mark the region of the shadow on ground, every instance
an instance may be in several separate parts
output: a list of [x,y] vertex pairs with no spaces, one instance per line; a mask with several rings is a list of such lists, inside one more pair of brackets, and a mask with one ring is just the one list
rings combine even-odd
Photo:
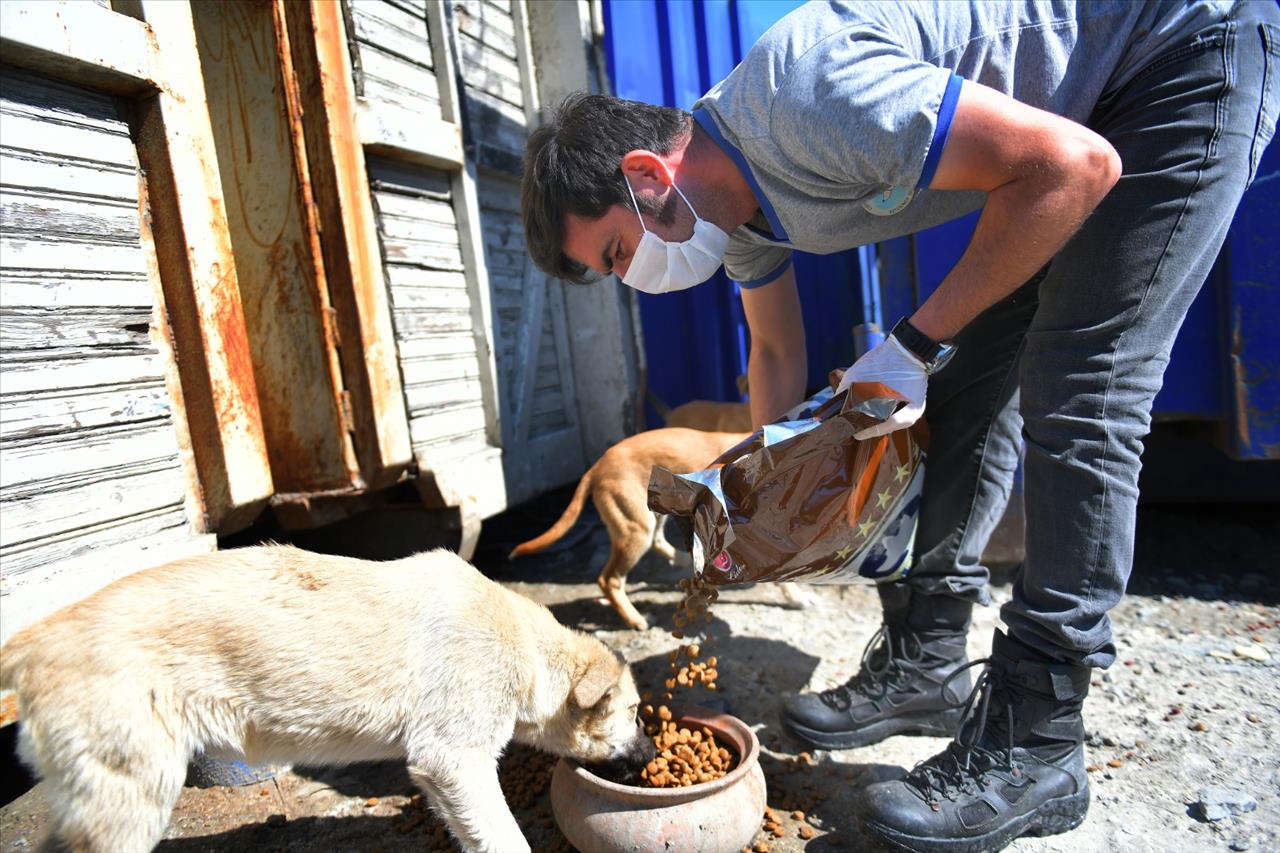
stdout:
[[[231,830],[203,836],[166,840],[155,848],[158,853],[227,853],[231,851],[267,850],[294,853],[319,853],[338,850],[422,851],[423,847],[421,839],[397,839],[396,818],[363,816],[343,817],[302,817],[285,821],[281,815],[279,820],[242,826]],[[372,843],[374,838],[387,840]]]
[[361,763],[343,766],[309,766],[293,767],[293,774],[314,781],[345,796],[366,798],[373,797],[383,798],[401,794],[411,795],[419,791],[410,777],[403,761]]
[[[1272,606],[1280,604],[1280,582],[1259,571],[1259,567],[1280,565],[1280,504],[1228,504],[1144,505],[1139,508],[1134,547],[1134,565],[1126,593],[1134,596],[1185,598],[1228,603],[1250,602]],[[1021,568],[1021,564],[993,569],[992,584],[998,586],[1012,584]]]

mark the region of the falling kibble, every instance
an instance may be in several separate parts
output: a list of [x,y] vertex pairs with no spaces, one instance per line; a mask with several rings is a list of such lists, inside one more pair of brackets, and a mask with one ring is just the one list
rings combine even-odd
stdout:
[[[692,688],[700,686],[710,691],[717,691],[717,673],[715,656],[701,662],[697,661],[703,650],[700,642],[693,641],[679,646],[668,655],[669,665],[672,675],[665,680],[665,698],[670,701],[676,688]],[[685,639],[685,627],[711,622],[710,606],[718,597],[718,590],[709,584],[700,576],[681,579],[679,586],[684,592],[684,597],[678,605],[673,620],[675,628],[671,633],[677,639]],[[690,627],[690,631],[696,635],[698,628]],[[712,639],[708,633],[703,642]]]
[[[641,715],[645,733],[654,741],[657,754],[641,772],[642,784],[651,787],[681,787],[709,782],[724,776],[736,765],[737,755],[716,741],[714,732],[705,727],[681,727],[666,704],[655,706],[648,702],[650,694],[646,693]],[[704,644],[712,639],[709,634],[700,642],[683,643],[667,655],[671,674],[664,682],[666,701],[672,701],[675,691],[700,687],[710,691],[717,690],[717,657],[700,660]],[[701,622],[712,622],[708,608],[718,597],[718,591],[700,576],[682,579],[678,585],[685,592],[673,618],[673,638],[684,639],[686,626],[695,635],[700,629],[695,627]]]

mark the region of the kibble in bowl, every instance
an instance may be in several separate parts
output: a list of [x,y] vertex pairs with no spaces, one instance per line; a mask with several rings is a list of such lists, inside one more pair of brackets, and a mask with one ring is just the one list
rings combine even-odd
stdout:
[[707,726],[690,726],[680,724],[666,704],[657,708],[653,715],[645,720],[647,733],[653,738],[656,750],[655,758],[639,772],[638,784],[656,788],[683,787],[711,782],[728,774],[737,763],[737,755]]
[[[697,706],[669,706],[670,725],[657,731],[663,736],[675,734],[670,748],[682,763],[668,761],[665,768],[654,762],[653,769],[680,782],[652,788],[648,779],[637,780],[640,784],[624,784],[599,777],[575,762],[561,759],[553,774],[551,789],[552,808],[561,831],[577,849],[588,851],[680,850],[737,851],[755,836],[766,798],[765,778],[759,763],[759,744],[754,733],[740,719]],[[716,760],[728,770],[717,776],[709,756],[711,739],[717,744]],[[706,767],[696,762],[699,750],[690,746],[696,732]],[[686,743],[680,744],[681,731],[688,731]],[[707,780],[698,782],[695,766]]]

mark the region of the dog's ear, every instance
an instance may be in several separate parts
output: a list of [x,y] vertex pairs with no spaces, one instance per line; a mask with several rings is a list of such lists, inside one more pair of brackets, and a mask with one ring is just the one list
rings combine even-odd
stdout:
[[613,687],[617,684],[620,671],[620,664],[610,656],[602,656],[592,660],[585,671],[580,675],[571,692],[571,697],[574,704],[583,709],[594,707],[609,695]]

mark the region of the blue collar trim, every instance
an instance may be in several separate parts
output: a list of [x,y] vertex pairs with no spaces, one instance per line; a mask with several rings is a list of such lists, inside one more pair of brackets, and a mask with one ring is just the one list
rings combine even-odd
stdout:
[[774,238],[784,240],[790,240],[772,205],[758,183],[745,157],[738,148],[727,141],[707,110],[703,108],[694,111],[692,115],[701,127],[736,165],[755,196],[765,217],[774,233]]

